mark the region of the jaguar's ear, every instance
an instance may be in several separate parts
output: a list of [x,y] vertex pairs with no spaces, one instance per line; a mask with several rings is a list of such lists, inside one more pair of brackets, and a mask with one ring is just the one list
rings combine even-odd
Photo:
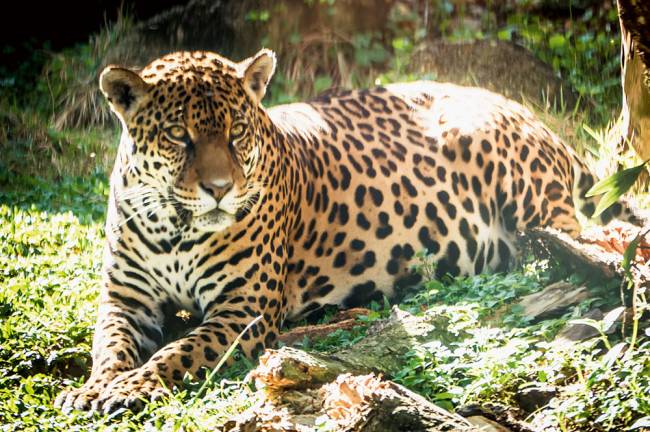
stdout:
[[110,104],[113,111],[123,119],[126,119],[129,115],[133,113],[149,89],[149,85],[136,73],[130,70],[114,66],[108,66],[103,71],[100,77],[100,89]]
[[265,94],[269,82],[274,72],[276,63],[276,57],[273,51],[266,49],[262,49],[255,55],[243,61],[239,64],[242,71],[243,81],[244,87],[249,94],[253,99],[257,103],[261,102]]

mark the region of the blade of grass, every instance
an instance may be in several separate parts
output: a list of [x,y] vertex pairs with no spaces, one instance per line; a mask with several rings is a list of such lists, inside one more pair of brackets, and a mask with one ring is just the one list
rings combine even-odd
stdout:
[[206,378],[204,382],[192,399],[191,403],[194,403],[202,396],[210,382],[212,381],[216,374],[223,365],[232,354],[238,345],[243,335],[254,325],[262,319],[262,314],[248,324],[244,329],[236,338],[217,364]]

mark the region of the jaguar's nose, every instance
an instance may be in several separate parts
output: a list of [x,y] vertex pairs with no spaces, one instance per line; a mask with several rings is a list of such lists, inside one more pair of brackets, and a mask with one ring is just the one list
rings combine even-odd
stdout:
[[233,184],[232,180],[226,179],[217,179],[207,182],[200,182],[201,188],[218,200],[222,197],[232,188]]

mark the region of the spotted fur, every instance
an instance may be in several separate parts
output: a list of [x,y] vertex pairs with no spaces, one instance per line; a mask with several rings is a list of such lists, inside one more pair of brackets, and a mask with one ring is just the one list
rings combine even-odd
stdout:
[[[258,315],[263,317],[242,339],[243,352],[251,356],[274,344],[283,322],[312,312],[326,304],[359,305],[419,282],[408,269],[416,252],[425,248],[437,261],[437,276],[469,274],[504,269],[513,253],[515,232],[539,226],[553,226],[575,235],[579,230],[575,209],[592,215],[595,203],[584,197],[594,180],[574,152],[521,105],[485,90],[431,82],[419,82],[325,95],[312,101],[264,109],[260,103],[275,66],[274,53],[265,50],[238,64],[209,52],[180,52],[156,60],[139,73],[111,66],[104,71],[99,84],[124,128],[112,177],[106,229],[107,241],[98,321],[94,335],[92,372],[85,386],[63,392],[57,403],[67,408],[110,410],[123,406],[137,407],[139,397],[157,398],[173,385],[180,385],[186,371],[200,377],[217,362],[241,330]],[[169,317],[182,308],[200,319],[197,327],[179,339],[166,343]],[[624,208],[618,204],[604,219],[620,214]]]

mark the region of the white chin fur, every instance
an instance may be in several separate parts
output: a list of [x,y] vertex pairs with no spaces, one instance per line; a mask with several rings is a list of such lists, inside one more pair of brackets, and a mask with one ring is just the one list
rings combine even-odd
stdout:
[[239,193],[239,189],[237,187],[233,187],[219,200],[218,208],[227,213],[231,214],[235,214],[238,210],[236,198]]
[[204,232],[216,232],[224,230],[231,226],[235,222],[235,218],[233,215],[220,211],[213,211],[208,213],[193,217],[191,223],[192,227]]

